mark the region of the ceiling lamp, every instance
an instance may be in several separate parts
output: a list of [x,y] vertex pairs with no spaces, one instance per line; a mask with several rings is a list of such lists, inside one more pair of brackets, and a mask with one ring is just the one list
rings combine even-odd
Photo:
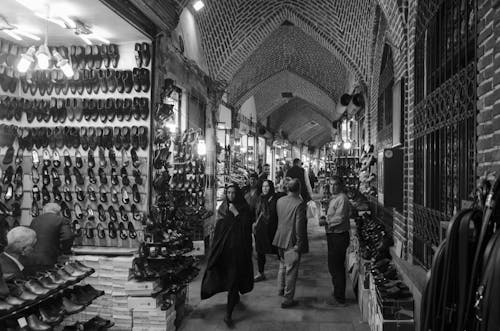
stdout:
[[57,67],[59,67],[63,72],[65,76],[69,78],[73,76],[74,74],[72,67],[67,59],[65,59],[55,50],[54,49],[53,54],[54,57],[57,61]]
[[21,58],[17,66],[18,71],[22,73],[26,72],[34,61],[34,55],[36,51],[35,46],[31,46],[26,53],[21,55]]
[[48,48],[46,44],[44,44],[39,46],[38,50],[35,54],[37,59],[38,67],[43,70],[48,69],[49,65],[50,53]]
[[194,7],[195,11],[197,11],[202,10],[200,9],[204,8],[204,4],[203,1],[199,0],[197,1],[193,4],[193,9]]
[[352,145],[352,143],[348,140],[344,142],[343,143],[342,147],[346,150],[351,149]]

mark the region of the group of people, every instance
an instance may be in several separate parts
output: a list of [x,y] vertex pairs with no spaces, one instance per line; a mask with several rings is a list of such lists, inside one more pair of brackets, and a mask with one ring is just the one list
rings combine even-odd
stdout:
[[[228,292],[224,322],[231,328],[234,323],[232,317],[233,310],[240,300],[240,295],[252,291],[255,282],[266,280],[265,269],[266,255],[272,254],[279,259],[279,265],[277,279],[277,295],[284,297],[280,307],[286,309],[298,304],[294,297],[301,256],[309,251],[307,228],[307,209],[313,193],[307,175],[302,167],[299,159],[295,159],[292,166],[284,176],[284,181],[276,190],[273,181],[268,179],[269,173],[269,165],[264,165],[260,174],[252,174],[249,179],[248,186],[241,189],[235,184],[227,186],[225,199],[218,209],[216,223],[201,288],[201,298],[206,299],[219,292]],[[334,289],[333,294],[328,303],[336,305],[345,305],[345,256],[349,241],[349,223],[350,209],[348,197],[342,192],[342,183],[340,178],[334,178],[334,194],[326,216],[320,220],[320,224],[326,228],[328,245],[328,265]],[[258,270],[255,276],[252,262],[253,246],[252,233],[254,239]]]
[[30,226],[15,226],[7,232],[4,230],[10,226],[4,218],[1,222],[3,236],[1,241],[6,243],[0,256],[0,281],[12,279],[26,278],[37,273],[53,268],[61,256],[70,252],[74,237],[69,221],[61,216],[61,207],[56,203],[48,203],[44,207],[41,215],[32,220]]

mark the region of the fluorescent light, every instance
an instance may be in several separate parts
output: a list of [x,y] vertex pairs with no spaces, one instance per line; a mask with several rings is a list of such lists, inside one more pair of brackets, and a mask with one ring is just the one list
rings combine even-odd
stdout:
[[204,140],[200,139],[197,146],[197,151],[199,155],[206,155],[206,145]]
[[193,4],[193,9],[194,7],[195,11],[197,11],[201,10],[204,6],[204,5],[203,1],[199,0],[197,1]]
[[79,36],[86,44],[91,45],[92,45],[92,43],[87,37],[87,36],[80,34],[79,35]]
[[40,8],[43,4],[44,6],[45,1],[39,0],[17,0],[17,2],[29,9],[33,10],[35,8]]
[[18,34],[29,38],[37,41],[41,38],[33,34],[26,31],[22,30],[18,28],[17,29],[13,31]]
[[10,30],[3,30],[6,34],[13,38],[13,39],[21,41],[22,39],[21,37],[14,32]]
[[34,59],[33,55],[34,55],[36,50],[34,46],[31,46],[26,53],[21,55],[21,58],[17,66],[18,71],[22,73],[26,72],[34,61]]
[[38,50],[36,53],[37,61],[39,68],[43,70],[48,69],[49,65],[50,54],[47,45],[43,44],[44,45],[40,45]]
[[39,12],[36,12],[35,15],[46,20],[56,24],[63,28],[66,28],[66,24],[63,20],[50,17]]
[[95,33],[91,33],[93,34],[88,35],[89,38],[96,39],[106,44],[110,44],[110,41],[107,39]]
[[66,23],[69,27],[73,29],[77,27],[76,23],[70,18],[64,15],[62,15],[60,16],[63,21],[66,22]]

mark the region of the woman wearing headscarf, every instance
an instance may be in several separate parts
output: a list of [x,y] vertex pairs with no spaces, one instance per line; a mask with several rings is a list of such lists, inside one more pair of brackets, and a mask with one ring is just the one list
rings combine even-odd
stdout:
[[249,293],[253,288],[252,240],[251,232],[252,226],[252,217],[250,209],[237,185],[233,185],[226,188],[226,196],[218,211],[213,240],[208,256],[208,263],[203,277],[201,289],[201,300],[206,299],[220,292],[228,292],[226,315],[224,321],[230,328],[233,324],[232,315],[234,307],[239,301],[239,294]]
[[277,200],[287,194],[280,192],[275,192],[274,183],[270,180],[265,180],[262,184],[262,192],[257,203],[256,212],[256,220],[253,226],[253,230],[255,238],[255,247],[257,254],[258,273],[254,279],[255,282],[261,281],[266,279],[264,272],[264,269],[266,261],[266,254],[277,254],[277,248],[271,245],[278,226],[278,219],[276,207]]

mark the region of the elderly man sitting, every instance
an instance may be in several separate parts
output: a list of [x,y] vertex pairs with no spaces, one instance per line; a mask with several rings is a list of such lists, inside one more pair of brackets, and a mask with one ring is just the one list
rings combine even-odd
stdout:
[[21,262],[26,255],[31,253],[37,241],[36,234],[32,229],[23,226],[19,226],[10,230],[7,234],[7,246],[2,254],[0,254],[0,266],[6,279],[23,277],[24,266]]

